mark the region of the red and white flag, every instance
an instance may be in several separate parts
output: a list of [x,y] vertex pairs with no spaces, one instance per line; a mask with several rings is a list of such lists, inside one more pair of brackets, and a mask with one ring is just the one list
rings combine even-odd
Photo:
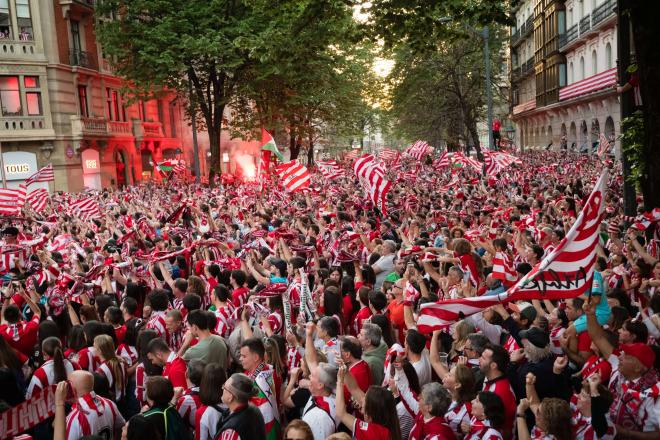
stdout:
[[599,144],[597,154],[600,158],[607,154],[610,150],[611,146],[609,141],[606,136],[602,133],[601,133],[599,137]]
[[577,297],[587,292],[591,285],[595,268],[595,262],[597,258],[596,247],[599,241],[599,231],[604,211],[608,177],[608,171],[604,170],[576,221],[559,245],[512,287],[502,294],[486,297],[474,297],[443,301],[421,305],[417,324],[420,332],[429,333],[437,329],[445,328],[462,317],[472,315],[496,304],[523,300],[542,299],[554,300]]
[[517,280],[518,276],[512,259],[506,252],[498,251],[495,255],[492,262],[492,277],[501,281],[506,288],[511,287]]
[[308,169],[296,160],[295,160],[278,165],[275,169],[276,174],[280,177],[284,186],[288,192],[294,192],[309,187],[311,179]]
[[18,189],[0,189],[0,215],[12,216],[17,215],[21,212],[23,206],[26,200],[26,185],[20,185]]
[[78,216],[84,221],[88,221],[88,220],[101,217],[101,212],[98,204],[92,197],[88,197],[71,203],[69,205],[69,210],[73,213]]
[[354,167],[354,172],[359,179],[374,205],[385,215],[387,210],[386,203],[386,198],[388,193],[391,188],[391,183],[385,177],[384,170],[381,165],[376,162],[373,154],[365,154],[356,160]]
[[405,151],[407,155],[417,160],[421,160],[427,155],[431,153],[433,149],[428,143],[424,141],[418,140],[408,147]]
[[31,191],[27,196],[27,201],[34,210],[35,212],[40,213],[44,210],[50,198],[50,196],[47,190],[43,188],[39,188],[39,189]]
[[486,167],[486,174],[489,176],[494,176],[509,166],[515,164],[522,165],[522,160],[517,157],[507,153],[495,151],[485,151],[484,155]]
[[318,167],[320,172],[326,179],[330,180],[334,180],[345,175],[345,171],[339,165],[336,161],[332,160],[317,160],[316,163]]
[[385,162],[393,161],[397,161],[398,160],[400,156],[400,152],[392,149],[386,148],[378,152],[377,156],[379,160],[381,160]]
[[26,187],[33,183],[40,182],[45,182],[54,181],[54,173],[52,163],[40,169],[32,175],[28,177],[25,181]]

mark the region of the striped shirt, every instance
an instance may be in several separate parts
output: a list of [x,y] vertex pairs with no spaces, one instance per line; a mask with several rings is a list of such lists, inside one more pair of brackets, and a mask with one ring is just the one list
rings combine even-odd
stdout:
[[67,440],[77,440],[84,436],[93,435],[100,435],[105,438],[111,439],[116,438],[115,434],[118,433],[126,422],[118,410],[114,402],[108,399],[98,396],[93,391],[77,399],[66,419],[66,432]]
[[107,378],[110,389],[115,401],[119,401],[124,397],[127,378],[126,364],[124,362],[120,362],[120,373],[116,373],[122,375],[117,377],[112,367],[105,361],[103,361],[96,370],[97,373],[101,373]]
[[177,400],[176,407],[177,410],[186,424],[191,428],[195,428],[197,409],[202,406],[199,395],[199,387],[192,387],[184,392],[184,394]]
[[216,408],[204,405],[196,409],[195,420],[195,440],[213,440],[215,437],[217,425],[222,416]]
[[[50,385],[56,384],[54,366],[53,360],[49,359],[39,368],[33,374],[26,393],[26,399],[30,399],[33,395],[38,393],[42,390]],[[67,376],[76,369],[74,366],[69,360],[65,359],[63,360],[65,371]]]

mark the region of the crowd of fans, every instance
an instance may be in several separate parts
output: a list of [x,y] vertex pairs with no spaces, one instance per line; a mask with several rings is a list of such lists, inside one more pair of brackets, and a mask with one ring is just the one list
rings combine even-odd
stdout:
[[[416,320],[421,304],[448,299],[501,294],[559,244],[579,214],[600,169],[595,158],[565,153],[545,152],[520,154],[524,164],[483,180],[467,169],[438,170],[404,161],[389,167],[416,170],[401,177],[388,196],[389,213],[381,215],[366,202],[360,184],[347,176],[330,182],[315,174],[310,191],[289,194],[247,183],[212,189],[195,185],[142,185],[92,194],[103,210],[100,218],[81,218],[66,210],[66,194],[57,194],[46,212],[2,219],[2,305],[0,335],[0,415],[56,384],[55,415],[27,431],[35,439],[284,439],[289,440],[362,439],[427,440],[436,439],[660,439],[660,407],[656,339],[660,334],[660,269],[653,222],[646,231],[624,227],[619,174],[610,180],[593,284],[588,295],[556,301],[526,301],[495,306],[426,335],[416,329]],[[516,270],[512,274],[497,269],[502,258]],[[441,191],[442,182],[458,178],[459,183]]]

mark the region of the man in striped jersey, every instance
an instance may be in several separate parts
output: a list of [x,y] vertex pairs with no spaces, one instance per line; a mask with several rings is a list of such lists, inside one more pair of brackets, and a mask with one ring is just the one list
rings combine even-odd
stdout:
[[113,401],[99,396],[93,392],[94,380],[93,375],[86,371],[73,371],[68,377],[77,399],[66,419],[66,434],[67,440],[77,440],[84,436],[99,435],[109,439],[114,438],[120,438],[121,427],[126,423]]

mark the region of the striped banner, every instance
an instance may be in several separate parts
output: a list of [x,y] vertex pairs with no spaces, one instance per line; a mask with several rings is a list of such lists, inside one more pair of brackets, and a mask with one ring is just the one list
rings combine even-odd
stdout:
[[294,192],[309,187],[311,179],[308,169],[296,160],[295,160],[281,164],[275,167],[275,172],[282,180],[284,186],[288,192]]
[[548,300],[571,298],[586,294],[591,285],[597,257],[596,249],[599,239],[599,230],[605,205],[608,177],[607,168],[601,175],[576,221],[559,245],[512,287],[505,292],[496,296],[463,298],[421,305],[417,325],[420,332],[429,333],[435,330],[445,328],[464,316],[468,316],[482,311],[486,308],[497,304],[523,300],[528,301],[533,299]]

